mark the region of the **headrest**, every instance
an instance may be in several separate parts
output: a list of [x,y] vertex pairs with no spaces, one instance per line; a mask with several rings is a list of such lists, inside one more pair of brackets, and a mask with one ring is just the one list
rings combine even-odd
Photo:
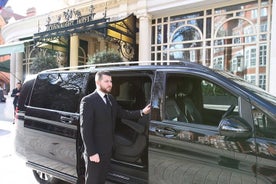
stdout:
[[180,90],[182,93],[187,95],[191,94],[191,93],[193,89],[193,84],[191,80],[186,80],[182,82],[181,85],[180,87],[179,85]]
[[178,87],[177,81],[175,80],[168,80],[167,83],[167,87],[166,91],[167,89],[166,95],[170,97],[175,95],[177,91]]

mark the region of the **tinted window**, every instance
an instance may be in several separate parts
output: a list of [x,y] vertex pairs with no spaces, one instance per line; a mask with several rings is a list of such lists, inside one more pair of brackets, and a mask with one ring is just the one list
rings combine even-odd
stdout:
[[276,133],[275,135],[276,129],[276,122],[271,118],[260,110],[258,108],[254,107],[252,109],[253,113],[254,123],[256,132],[256,136],[258,137],[267,138],[271,138],[275,139],[276,137]]
[[18,110],[24,111],[26,107],[25,106],[29,103],[30,93],[31,91],[35,80],[33,79],[25,82],[24,83],[22,87],[18,101]]
[[125,109],[132,110],[140,109],[144,107],[147,103],[149,103],[150,99],[151,79],[148,77],[133,77],[118,77],[114,76],[116,77],[112,77],[113,85],[112,90],[112,94],[116,99],[119,104]]
[[175,77],[171,75],[167,77],[166,87],[165,102],[165,119],[168,120],[189,123],[203,124],[208,125],[217,126],[222,118],[230,107],[234,107],[232,111],[225,115],[239,115],[238,109],[238,98],[233,95],[222,87],[216,84],[198,77],[184,76],[179,75]]
[[30,105],[36,107],[45,108],[49,109],[56,110],[71,112],[77,112],[78,108],[78,103],[82,89],[83,84],[85,80],[84,79],[85,74],[81,73],[65,73],[57,74],[59,73],[50,74],[41,74],[37,77],[36,81],[32,95]]

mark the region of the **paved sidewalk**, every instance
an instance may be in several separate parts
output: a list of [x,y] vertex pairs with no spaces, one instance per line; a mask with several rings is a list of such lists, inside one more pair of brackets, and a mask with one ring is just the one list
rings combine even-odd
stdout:
[[1,172],[0,183],[3,184],[37,184],[37,183],[32,173],[32,170],[25,165],[25,161],[15,153],[14,146],[14,142],[15,126],[13,123],[13,115],[14,111],[13,106],[13,97],[10,97],[10,93],[9,95],[5,95],[6,99],[6,103],[1,102],[0,105],[0,143],[1,147],[0,152],[0,174]]
[[10,96],[10,93],[9,95],[5,95],[6,99],[6,102],[5,103],[3,102],[0,103],[0,121],[7,121],[12,123],[13,121],[13,115],[14,111],[13,106],[13,97]]

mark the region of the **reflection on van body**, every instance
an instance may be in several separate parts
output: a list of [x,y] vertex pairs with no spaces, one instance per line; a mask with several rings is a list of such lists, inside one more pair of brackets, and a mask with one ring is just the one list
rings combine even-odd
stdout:
[[[174,72],[170,71],[160,71],[160,75],[156,77],[159,80],[154,83],[158,89],[163,86],[157,93],[153,85],[153,99],[160,102],[153,110],[153,115],[149,129],[149,183],[228,183],[232,184],[241,183],[271,183],[275,182],[276,172],[273,151],[275,151],[275,137],[271,137],[270,142],[263,139],[256,139],[253,130],[257,130],[256,135],[271,135],[276,136],[274,128],[276,124],[274,120],[267,121],[269,116],[259,117],[265,113],[259,112],[255,112],[254,116],[251,115],[255,110],[242,92],[234,89],[229,89],[231,86],[206,75],[190,71]],[[188,107],[182,103],[188,98],[193,104]],[[200,114],[201,118],[189,118],[189,116],[199,116],[196,114]],[[264,127],[270,125],[269,129]],[[270,130],[271,134],[267,131]]]
[[[124,109],[134,110],[143,108],[147,104],[151,104],[151,114],[135,121],[117,119],[114,137],[115,143],[108,180],[116,183],[135,184],[192,184],[196,183],[239,184],[248,183],[253,184],[276,183],[276,98],[262,90],[245,82],[239,78],[219,70],[212,70],[200,65],[189,62],[181,62],[174,65],[164,65],[130,66],[104,67],[112,73],[113,84],[112,95]],[[83,147],[79,129],[79,103],[82,97],[94,91],[95,87],[94,75],[100,69],[96,67],[91,70],[70,71],[48,71],[38,74],[36,79],[24,83],[19,101],[16,125],[16,151],[25,157],[28,165],[34,170],[35,176],[41,184],[45,182],[45,178],[38,178],[39,172],[51,178],[51,181],[64,180],[73,183],[83,183],[85,168],[82,155]]]

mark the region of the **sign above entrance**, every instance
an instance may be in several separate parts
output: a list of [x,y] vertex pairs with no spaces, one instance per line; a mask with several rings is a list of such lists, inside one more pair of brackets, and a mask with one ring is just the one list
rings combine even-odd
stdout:
[[95,20],[94,18],[96,14],[94,11],[95,8],[92,4],[89,8],[89,13],[85,15],[81,15],[84,13],[80,10],[72,9],[68,9],[59,14],[52,17],[47,17],[46,24],[43,31],[41,26],[40,28],[39,26],[39,32],[34,35],[34,39],[36,40],[49,39],[56,38],[62,36],[67,36],[73,33],[86,32],[90,30],[95,30],[103,28],[108,21],[105,17],[106,13],[104,13],[104,18]]
[[89,9],[89,14],[85,15],[82,15],[82,13],[80,10],[72,9],[68,9],[61,14],[57,16],[57,20],[54,21],[56,22],[52,22],[52,18],[50,16],[47,18],[46,31],[54,30],[58,29],[72,26],[77,25],[84,24],[93,21],[96,13],[94,13],[94,9],[95,9],[93,5],[91,5]]

